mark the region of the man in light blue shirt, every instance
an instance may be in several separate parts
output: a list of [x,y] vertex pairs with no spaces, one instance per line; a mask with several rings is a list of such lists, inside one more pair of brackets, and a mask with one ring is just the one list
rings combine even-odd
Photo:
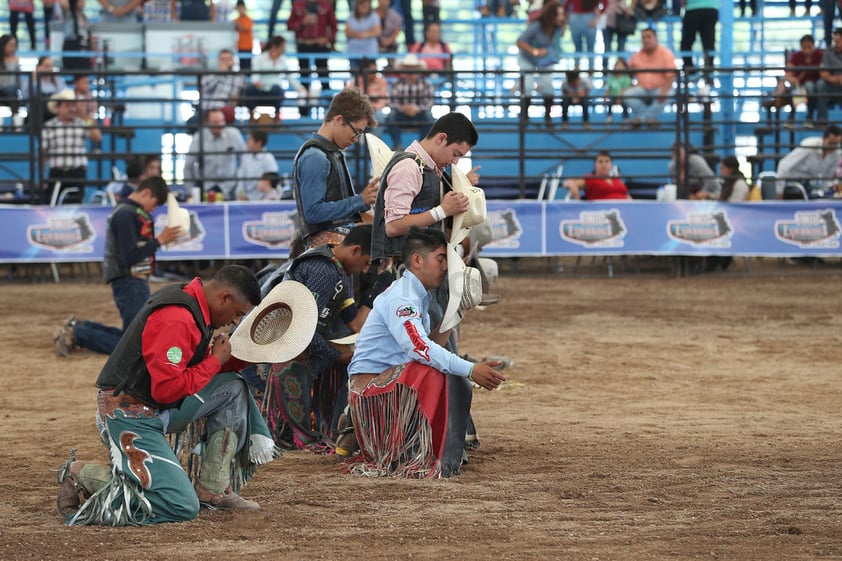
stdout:
[[[445,349],[441,343],[430,338],[430,319],[428,311],[431,299],[430,291],[438,287],[445,281],[447,272],[446,236],[441,230],[412,228],[407,237],[403,250],[402,261],[407,268],[403,275],[376,299],[357,340],[355,352],[348,368],[351,391],[365,398],[368,381],[397,365],[414,362],[428,366],[444,374],[465,378],[490,391],[506,379],[495,367],[501,366],[499,361],[472,363]],[[381,432],[385,427],[373,426],[364,419],[353,418],[359,441],[367,441],[368,431]],[[444,475],[460,472],[461,451],[453,461],[456,465],[443,466]],[[464,446],[464,432],[463,428],[461,445]],[[449,331],[442,335],[446,340]],[[386,423],[397,421],[389,418]],[[351,406],[352,418],[355,409]]]

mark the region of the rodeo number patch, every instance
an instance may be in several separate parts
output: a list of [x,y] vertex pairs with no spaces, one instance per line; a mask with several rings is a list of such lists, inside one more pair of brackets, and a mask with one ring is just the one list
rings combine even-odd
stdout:
[[182,350],[178,347],[173,346],[167,350],[167,358],[169,362],[176,365],[181,363],[183,357]]

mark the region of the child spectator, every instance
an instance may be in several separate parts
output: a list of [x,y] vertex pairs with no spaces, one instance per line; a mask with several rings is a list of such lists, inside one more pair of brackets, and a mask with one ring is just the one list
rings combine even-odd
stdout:
[[588,98],[591,87],[590,81],[585,77],[581,76],[578,70],[565,71],[566,78],[562,84],[561,90],[562,94],[562,125],[564,129],[568,128],[568,110],[571,105],[578,105],[582,107],[583,125],[584,128],[589,128],[588,120],[589,120],[588,106],[589,102]]
[[238,0],[236,4],[237,17],[234,21],[238,32],[238,41],[237,46],[239,54],[239,66],[241,70],[251,70],[251,56],[253,48],[254,39],[253,28],[253,21],[247,13],[247,11],[244,0]]
[[258,200],[265,201],[275,201],[280,200],[280,195],[278,192],[277,188],[279,181],[279,175],[275,172],[265,172],[257,182]]
[[268,139],[267,131],[262,130],[253,130],[248,135],[246,142],[248,152],[242,155],[240,165],[237,172],[236,198],[240,200],[261,200],[258,190],[258,180],[263,177],[265,173],[270,172],[277,174],[278,168],[277,161],[273,155],[264,149]]
[[629,110],[623,99],[624,92],[633,85],[627,62],[622,58],[618,58],[614,65],[613,72],[609,74],[606,80],[605,90],[607,115],[606,122],[610,123],[613,119],[612,112],[614,104],[620,105],[622,109],[622,115],[624,123],[628,118]]

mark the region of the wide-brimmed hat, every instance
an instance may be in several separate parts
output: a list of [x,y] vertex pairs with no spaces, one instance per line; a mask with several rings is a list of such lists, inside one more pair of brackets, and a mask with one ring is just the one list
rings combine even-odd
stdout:
[[427,67],[426,63],[418,58],[416,54],[410,53],[398,61],[396,66],[398,70],[405,69],[411,70],[412,69],[426,69]]
[[372,166],[372,176],[375,177],[381,176],[386,166],[393,156],[394,152],[382,139],[371,133],[365,133],[366,144],[368,149]]
[[57,113],[57,107],[59,102],[64,101],[75,101],[76,99],[75,92],[71,89],[65,89],[51,95],[47,104],[47,108],[49,112],[53,113]]
[[167,226],[178,226],[181,230],[181,236],[190,233],[191,223],[189,210],[180,207],[174,194],[170,192],[167,198]]
[[493,303],[500,299],[490,294],[484,301],[482,275],[478,269],[466,266],[462,259],[456,251],[455,246],[448,244],[447,251],[447,257],[448,267],[447,278],[449,294],[448,304],[440,325],[440,331],[442,332],[455,327],[469,310],[478,306]]
[[485,221],[487,213],[485,195],[482,189],[471,184],[466,174],[456,167],[451,165],[452,190],[457,193],[464,193],[468,198],[468,208],[466,212],[454,215],[450,242],[455,245],[461,242],[469,233],[471,228],[479,225]]
[[279,283],[264,297],[260,305],[256,307],[244,318],[231,337],[232,356],[253,363],[279,363],[291,360],[303,352],[309,345],[315,332],[318,316],[316,301],[311,291],[304,284],[290,280]]

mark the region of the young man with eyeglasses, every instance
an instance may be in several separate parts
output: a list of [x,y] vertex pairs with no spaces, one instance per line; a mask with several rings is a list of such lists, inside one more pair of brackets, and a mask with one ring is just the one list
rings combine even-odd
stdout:
[[374,178],[360,194],[356,194],[343,152],[363,135],[366,129],[377,125],[369,98],[356,89],[348,88],[343,90],[334,97],[318,131],[302,145],[295,157],[293,164],[293,179],[299,222],[299,236],[305,248],[328,244],[340,244],[356,223],[361,221],[360,214],[368,210],[376,198],[380,178]]

